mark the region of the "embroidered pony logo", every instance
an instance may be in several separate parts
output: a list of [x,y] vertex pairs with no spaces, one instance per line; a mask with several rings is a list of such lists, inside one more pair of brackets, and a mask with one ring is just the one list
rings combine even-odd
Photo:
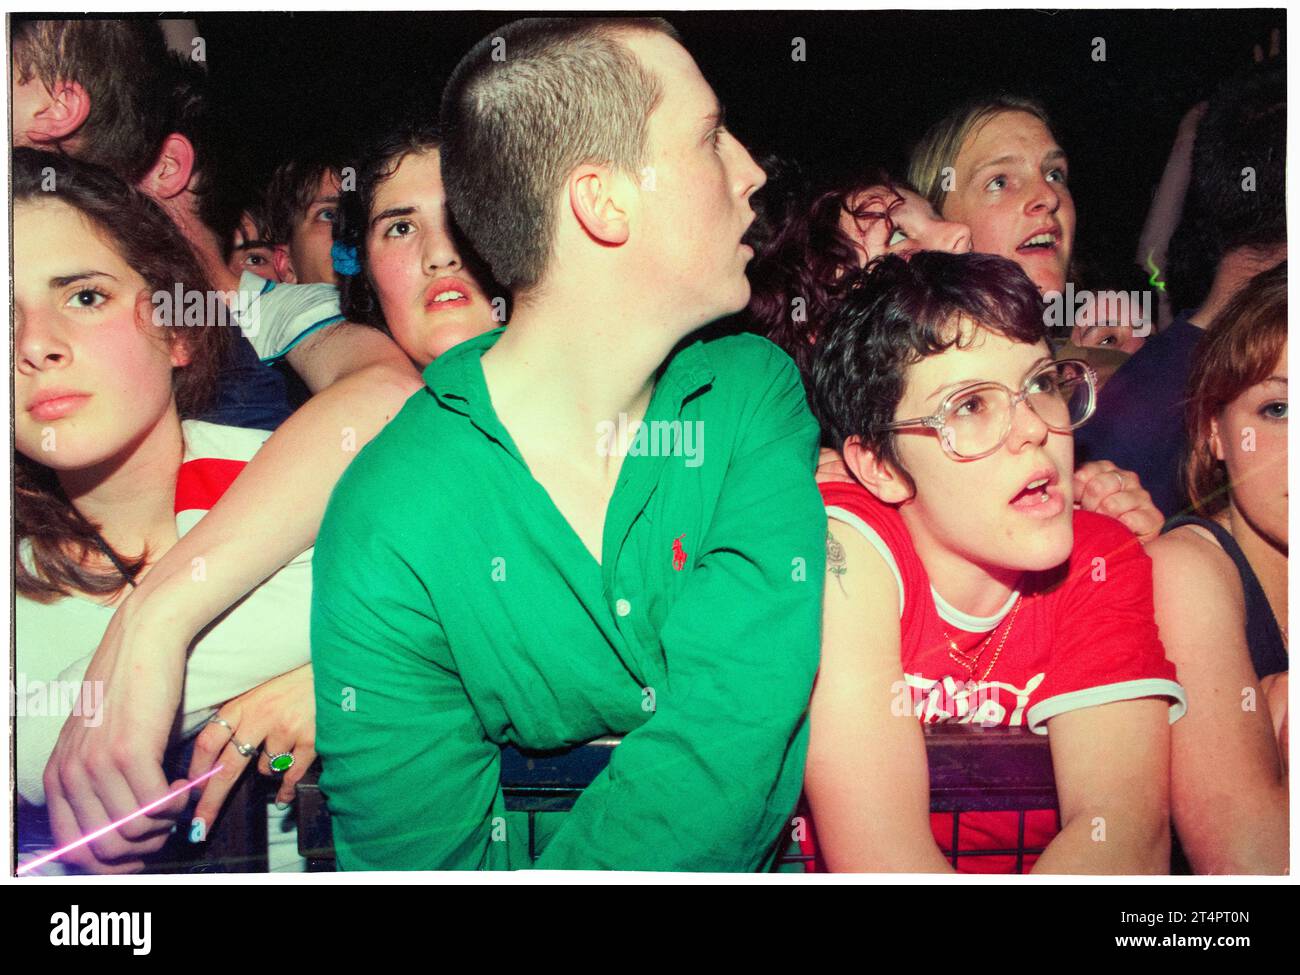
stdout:
[[688,555],[682,547],[681,540],[684,536],[684,533],[673,541],[672,552],[673,550],[673,567],[675,571],[681,571],[684,567],[686,563]]

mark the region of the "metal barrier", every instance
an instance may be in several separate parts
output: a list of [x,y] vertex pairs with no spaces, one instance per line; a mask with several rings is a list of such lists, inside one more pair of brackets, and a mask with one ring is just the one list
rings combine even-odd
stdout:
[[[1058,830],[1061,825],[1048,737],[1034,734],[1024,728],[981,729],[967,725],[933,725],[925,729],[930,778],[930,812],[953,814],[950,862],[957,868],[960,859],[1016,856],[1014,873],[1024,872],[1024,857],[1042,853],[1044,848],[1025,846],[1026,812],[1033,810],[1053,810]],[[1014,811],[1019,814],[1016,846],[998,850],[963,850],[958,845],[960,818],[964,812]]]
[[[1019,728],[982,729],[966,725],[932,725],[925,728],[933,812],[1020,811],[1022,837],[1026,810],[1056,809],[1056,790],[1047,738]],[[510,747],[502,752],[501,781],[507,810],[528,812],[530,856],[535,860],[535,814],[570,810],[584,788],[604,769],[619,739],[606,737],[563,753],[527,754]],[[299,854],[307,859],[310,871],[334,870],[334,855],[329,815],[318,781],[319,763],[297,786]],[[1030,855],[1042,850],[1020,846],[1016,849],[982,852],[956,851],[957,856]],[[810,857],[785,852],[778,857],[778,865],[803,863]]]
[[[1025,810],[1056,809],[1055,785],[1047,739],[1022,729],[983,729],[966,725],[934,725],[925,727],[932,812],[1020,811],[1022,838]],[[262,777],[251,766],[233,789],[203,845],[188,844],[183,830],[148,864],[150,873],[203,872],[265,872],[267,868],[267,809],[279,786],[278,779]],[[528,813],[529,853],[536,860],[536,814],[568,811],[584,790],[606,766],[619,738],[604,738],[562,753],[524,753],[512,747],[502,750],[501,781],[507,810]],[[296,788],[298,849],[312,872],[335,870],[331,820],[319,782],[320,762],[316,762]],[[1000,855],[1028,856],[1042,850],[1024,847],[1023,842],[1015,849],[994,851],[957,851],[957,857]],[[804,864],[810,856],[784,851],[778,857],[778,865]]]
[[[188,841],[190,819],[198,797],[191,794],[186,814],[180,817],[175,830],[161,850],[145,857],[145,872],[152,874],[231,872],[266,872],[268,867],[267,804],[274,799],[279,783],[262,778],[250,766],[231,790],[204,843],[194,844]],[[47,808],[19,803],[15,810],[14,831],[15,851],[18,856],[49,853],[55,846]],[[181,748],[170,751],[163,763],[169,780],[185,777],[189,762],[189,750]]]

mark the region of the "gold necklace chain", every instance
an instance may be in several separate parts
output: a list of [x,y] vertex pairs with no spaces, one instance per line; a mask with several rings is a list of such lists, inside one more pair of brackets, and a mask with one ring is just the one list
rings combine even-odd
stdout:
[[[965,668],[973,679],[980,660],[995,634],[997,627],[980,644],[977,652],[973,655],[961,651],[947,630],[942,631],[950,646],[949,656],[952,660]],[[1008,624],[987,669],[979,679],[983,681],[987,679],[1000,656],[1014,624],[1016,616],[1024,597],[1019,595],[1009,617]]]

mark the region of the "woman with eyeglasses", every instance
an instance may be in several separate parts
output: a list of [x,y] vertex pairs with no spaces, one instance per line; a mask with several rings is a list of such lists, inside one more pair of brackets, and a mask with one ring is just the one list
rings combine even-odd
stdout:
[[[1161,645],[1153,614],[1151,564],[1135,537],[1114,519],[1074,509],[1073,430],[1088,419],[1095,402],[1095,377],[1084,362],[1052,359],[1036,287],[1016,265],[993,255],[925,252],[905,261],[889,256],[855,280],[817,340],[812,367],[814,410],[855,481],[821,484],[829,519],[822,662],[811,705],[811,737],[805,785],[820,864],[836,871],[1130,873],[1166,873],[1169,862],[1169,724],[1185,710],[1183,691]],[[923,724],[1025,727],[1050,738],[1060,809],[1027,812],[1022,826],[1014,811],[931,815]]]
[[[750,272],[754,292],[747,310],[753,329],[781,346],[795,361],[810,388],[809,371],[818,334],[856,278],[855,272],[890,254],[906,259],[924,251],[963,253],[971,251],[971,232],[965,224],[941,218],[925,198],[880,168],[869,168],[860,176],[812,194],[791,193],[771,241],[759,250]],[[1121,469],[1108,460],[1086,462],[1074,471],[1074,499],[1082,509],[1107,514],[1124,522],[1144,543],[1157,537],[1164,519],[1135,473]],[[824,438],[817,476],[822,481],[851,481],[850,475]]]

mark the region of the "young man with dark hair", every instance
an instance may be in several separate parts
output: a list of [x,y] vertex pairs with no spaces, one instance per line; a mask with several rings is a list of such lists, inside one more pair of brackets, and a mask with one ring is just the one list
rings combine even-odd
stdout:
[[223,257],[231,272],[239,275],[248,272],[275,283],[293,283],[292,269],[287,246],[276,240],[265,215],[265,208],[260,199],[248,204],[241,214],[240,222],[223,251]]
[[342,164],[320,158],[302,158],[286,161],[276,168],[266,188],[267,213],[273,238],[285,242],[290,260],[292,279],[299,283],[337,284],[331,256],[334,218],[339,206]]
[[[343,321],[332,286],[275,285],[251,274],[235,275],[224,263],[222,250],[241,213],[222,182],[204,72],[157,49],[137,61],[106,63],[130,105],[163,105],[157,113],[117,117],[123,127],[139,126],[126,142],[143,147],[159,115],[164,121],[143,176],[126,167],[116,173],[148,195],[169,215],[192,247],[214,289],[234,306],[244,335],[243,358],[229,363],[225,379],[234,393],[222,422],[266,416],[267,401],[242,398],[250,387],[240,376],[278,379],[263,363],[285,357],[315,395],[282,424],[203,520],[155,563],[119,608],[87,672],[87,679],[104,681],[103,720],[94,728],[70,719],[46,771],[46,791],[56,844],[68,843],[169,792],[160,762],[179,705],[187,650],[199,632],[246,593],[312,544],[330,491],[342,470],[420,385],[418,375],[401,349],[375,329]],[[106,53],[94,47],[95,21],[40,22],[15,40],[34,64],[57,65],[53,107],[33,112],[32,117],[58,120],[58,128],[41,130],[64,152],[78,156],[95,150],[80,133],[94,113]],[[159,848],[158,817],[176,816],[185,808],[182,794],[146,821],[128,824],[69,854],[67,859],[90,871],[119,871],[139,866],[139,856]],[[203,789],[223,797],[244,766],[236,755]],[[138,29],[154,37],[156,26],[112,28],[127,35]],[[15,104],[27,96],[15,72]],[[195,587],[192,574],[202,565],[206,584]]]
[[313,625],[320,750],[339,863],[347,870],[529,867],[530,824],[506,809],[500,785],[501,748],[554,751],[608,735],[623,736],[608,765],[568,813],[537,825],[539,868],[755,870],[769,862],[800,790],[806,745],[805,711],[817,663],[825,519],[812,478],[818,437],[794,364],[770,342],[750,335],[691,341],[691,332],[746,305],[750,198],[765,176],[723,124],[721,106],[690,56],[662,20],[520,20],[485,38],[463,58],[443,93],[444,173],[450,207],[474,246],[516,298],[511,323],[442,354],[425,372],[426,387],[352,466],[334,494],[317,546]]
[[[821,484],[829,525],[822,663],[811,705],[811,739],[806,787],[822,859],[832,870],[1103,873],[1162,873],[1169,865],[1169,724],[1186,710],[1185,697],[1161,645],[1154,619],[1151,562],[1127,527],[1107,515],[1075,510],[1071,431],[1089,419],[1096,379],[1080,360],[1053,361],[1036,285],[1011,261],[993,255],[922,252],[905,261],[892,255],[861,275],[818,337],[812,372],[817,416],[854,480]],[[923,723],[1024,727],[1050,738],[1060,812],[930,814]]]
[[1210,102],[1198,128],[1193,151],[1191,181],[1182,220],[1170,244],[1170,294],[1180,312],[1168,328],[1152,338],[1115,372],[1101,394],[1096,417],[1077,437],[1080,461],[1106,459],[1123,469],[1136,471],[1156,506],[1168,517],[1186,508],[1180,467],[1186,447],[1183,406],[1194,354],[1207,327],[1247,282],[1286,259],[1285,165],[1286,117],[1285,65],[1272,60],[1256,66],[1224,86]]

